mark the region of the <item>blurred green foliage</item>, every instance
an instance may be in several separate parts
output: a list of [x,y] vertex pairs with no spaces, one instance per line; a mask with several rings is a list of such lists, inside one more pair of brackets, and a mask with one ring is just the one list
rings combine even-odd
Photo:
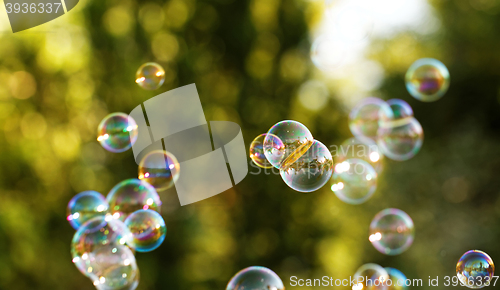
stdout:
[[[196,82],[208,120],[230,120],[241,124],[247,146],[258,135],[280,120],[293,119],[304,123],[318,140],[328,145],[339,144],[350,135],[347,124],[347,114],[333,90],[326,106],[317,112],[306,109],[296,100],[299,86],[317,73],[309,59],[309,29],[317,23],[321,4],[299,0],[163,0],[82,1],[73,11],[53,22],[25,32],[0,34],[0,250],[0,289],[93,289],[91,282],[72,265],[69,246],[74,232],[65,219],[67,203],[74,194],[84,190],[95,190],[105,194],[120,180],[138,176],[132,152],[117,154],[107,152],[96,142],[96,129],[100,120],[109,112],[128,112],[138,104],[158,93]],[[385,98],[401,98],[410,103],[425,132],[424,147],[415,158],[405,162],[386,161],[375,196],[365,204],[353,207],[338,200],[327,186],[314,193],[300,194],[287,187],[278,175],[251,167],[248,177],[233,189],[198,203],[181,208],[174,188],[161,194],[168,233],[164,244],[153,253],[137,254],[141,275],[140,289],[223,289],[231,276],[244,267],[258,264],[273,269],[289,289],[289,277],[320,278],[325,274],[339,279],[351,276],[362,263],[372,262],[401,269],[409,278],[441,277],[454,275],[456,262],[469,249],[481,249],[499,262],[500,173],[500,39],[500,2],[492,0],[432,1],[442,25],[438,32],[426,37],[405,31],[388,40],[374,40],[370,57],[381,63],[387,76],[377,94]],[[376,251],[368,242],[368,226],[373,216],[387,206],[405,210],[415,221],[416,240],[408,251],[396,257],[385,256]],[[410,97],[404,86],[404,74],[408,66],[419,57],[433,57],[444,61],[451,73],[451,88],[443,99],[434,103],[422,103]],[[157,91],[144,91],[134,83],[135,71],[141,64],[155,60],[166,69],[166,83]]]

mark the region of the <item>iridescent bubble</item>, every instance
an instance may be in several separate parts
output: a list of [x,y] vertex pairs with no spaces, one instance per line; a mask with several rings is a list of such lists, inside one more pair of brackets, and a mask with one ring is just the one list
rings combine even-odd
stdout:
[[311,192],[320,188],[328,182],[332,174],[333,168],[333,162],[331,154],[326,146],[315,139],[311,147],[293,163],[286,166],[282,166],[280,170],[280,174],[285,183],[294,190],[301,192]]
[[114,186],[108,194],[106,198],[109,203],[111,213],[115,219],[119,219],[123,221],[127,218],[128,215],[140,209],[149,209],[160,212],[162,202],[154,187],[145,181],[137,179],[127,179]]
[[139,270],[132,250],[126,246],[114,244],[110,244],[99,248],[89,254],[88,262],[87,263],[88,269],[92,269],[90,273],[88,273],[90,278],[98,290],[132,290],[137,288],[139,280]]
[[426,102],[432,102],[441,98],[447,91],[449,87],[450,78],[449,71],[443,63],[435,59],[429,58],[424,58],[416,61],[411,65],[406,74],[405,78],[407,91],[416,99]]
[[269,269],[264,267],[258,266],[254,266],[243,269],[234,275],[226,286],[226,290],[284,290],[285,288],[281,279],[276,273]]
[[392,110],[388,104],[382,100],[374,97],[370,97],[364,99],[353,108],[349,115],[349,128],[353,135],[363,141],[368,140],[377,140],[377,134],[379,127],[380,118],[392,120],[393,116]]
[[414,236],[414,225],[412,220],[408,214],[401,210],[392,208],[388,208],[380,212],[375,216],[370,225],[370,234],[369,239],[373,246],[380,252],[387,255],[397,255],[407,250],[413,242]]
[[125,220],[125,224],[132,234],[131,239],[127,241],[127,245],[139,252],[149,252],[154,250],[160,246],[164,241],[167,229],[164,221],[160,214],[151,210],[138,210],[133,213]]
[[373,263],[369,263],[363,265],[358,269],[354,275],[353,279],[355,283],[352,288],[354,290],[386,290],[387,288],[386,282],[389,278],[387,271],[379,265]]
[[[250,157],[254,163],[258,166],[262,168],[272,168],[273,166],[267,159],[264,152],[263,144],[265,137],[269,134],[261,134],[255,138],[252,142],[250,146]],[[278,161],[280,155],[282,159],[282,157],[285,151],[284,145],[280,139],[276,135],[271,135],[268,141],[272,146],[271,155],[276,156]]]
[[334,164],[341,163],[347,160],[352,158],[361,159],[367,162],[379,173],[382,171],[382,161],[384,157],[382,153],[379,149],[377,144],[373,140],[369,139],[362,140],[354,137],[346,140],[338,147],[334,153],[335,157]]
[[100,123],[98,127],[98,137],[97,139],[100,143],[102,147],[111,152],[116,153],[123,152],[131,148],[136,141],[138,136],[138,127],[134,119],[126,114],[122,113],[113,113],[106,116]]
[[389,278],[391,280],[386,282],[387,286],[387,290],[403,290],[408,289],[407,282],[406,283],[407,278],[402,272],[396,269],[388,267],[383,268],[388,272]]
[[107,200],[99,193],[95,191],[85,191],[80,193],[79,193],[72,198],[68,204],[67,209],[67,219],[72,227],[76,230],[83,224],[87,221],[97,216],[104,216],[108,212],[109,206]]
[[155,90],[159,88],[163,84],[165,80],[165,72],[163,68],[159,64],[150,62],[144,64],[137,70],[136,75],[136,83],[144,89],[149,90]]
[[105,216],[98,216],[89,220],[79,228],[73,237],[71,246],[72,260],[75,265],[83,274],[88,276],[93,270],[89,258],[91,254],[99,249],[99,248],[110,245],[125,245],[126,241],[130,239],[131,233],[122,221],[114,219],[109,215]]
[[179,178],[180,166],[175,156],[170,152],[161,150],[157,150],[149,153],[143,157],[139,165],[138,175],[140,179],[145,181],[152,185],[158,192],[165,190],[173,186],[175,182]]
[[348,204],[360,204],[368,200],[374,193],[377,187],[377,173],[371,165],[362,159],[351,158],[335,165],[334,173],[332,179],[332,184],[331,189],[339,199]]
[[489,255],[482,251],[478,250],[472,250],[465,253],[459,260],[457,264],[456,269],[457,275],[462,285],[469,287],[467,288],[477,289],[482,288],[486,286],[490,286],[490,282],[493,283],[492,279],[493,279],[495,267],[493,261]]
[[[267,159],[273,166],[279,169],[282,167],[286,167],[292,164],[306,152],[313,143],[314,139],[308,128],[299,122],[290,120],[286,120],[276,123],[267,133],[267,135],[264,140],[264,152]],[[282,149],[281,142],[284,146],[284,154]],[[276,138],[277,136],[281,143]]]
[[413,111],[411,107],[408,103],[403,100],[399,99],[391,99],[386,102],[390,107],[393,113],[393,118],[396,119],[401,119],[409,117],[413,117]]
[[377,143],[384,155],[391,159],[401,161],[407,160],[415,156],[420,150],[423,143],[423,129],[419,122],[414,117],[404,117],[406,118],[396,119],[389,121],[380,122],[380,126],[378,132],[378,138]]

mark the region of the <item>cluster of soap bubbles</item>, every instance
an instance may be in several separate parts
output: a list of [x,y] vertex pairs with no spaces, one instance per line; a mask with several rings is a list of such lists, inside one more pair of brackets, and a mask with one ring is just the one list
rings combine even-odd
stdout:
[[[79,193],[70,200],[67,209],[67,220],[76,231],[71,244],[72,260],[78,270],[90,279],[98,290],[133,290],[137,288],[140,276],[134,252],[149,252],[158,248],[164,241],[166,234],[166,225],[160,213],[162,202],[157,192],[170,188],[178,178],[180,167],[175,156],[165,150],[151,151],[141,159],[138,170],[138,178],[127,179],[120,182],[110,190],[106,197],[95,191],[86,191]],[[132,147],[138,138],[138,127],[133,118],[123,113],[112,113],[105,117],[98,126],[98,140],[105,150],[115,153],[124,152]],[[153,90],[159,88],[164,83],[165,73],[160,65],[153,63],[147,63],[138,68],[136,82],[144,89]]]
[[127,289],[132,290],[137,287],[139,279],[139,270],[136,263],[134,252],[149,252],[159,247],[164,240],[166,233],[166,226],[160,212],[161,201],[153,186],[144,181],[137,179],[128,179],[121,182],[111,189],[106,198],[96,191],[84,191],[72,198],[68,205],[67,212],[67,219],[76,231],[71,244],[71,250],[73,262],[82,273],[91,279],[96,288],[100,290]]
[[326,146],[317,140],[315,140],[307,127],[297,121],[285,120],[278,123],[271,127],[267,133],[257,136],[250,145],[250,157],[255,164],[262,168],[270,168],[274,167],[280,170],[280,175],[285,183],[294,190],[301,192],[311,192],[317,190],[327,183],[332,174],[333,168],[333,161],[331,153]]

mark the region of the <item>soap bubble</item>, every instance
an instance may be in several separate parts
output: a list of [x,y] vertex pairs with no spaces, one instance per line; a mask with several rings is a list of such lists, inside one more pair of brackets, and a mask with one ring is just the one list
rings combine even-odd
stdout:
[[137,70],[136,75],[136,83],[144,89],[149,90],[155,90],[159,88],[163,84],[165,80],[165,72],[163,68],[159,64],[150,62],[144,64]]
[[372,97],[368,97],[359,102],[351,111],[349,115],[349,128],[353,135],[363,141],[368,140],[376,140],[379,127],[379,121],[387,119],[393,119],[393,114],[389,105],[384,101],[380,99]]
[[390,107],[393,113],[393,118],[396,119],[401,119],[409,117],[413,117],[413,111],[411,107],[408,103],[403,100],[399,99],[391,99],[386,102]]
[[423,143],[423,129],[419,122],[414,117],[407,117],[400,119],[396,119],[389,121],[380,122],[380,126],[378,132],[378,145],[384,155],[391,159],[401,161],[407,160],[415,156],[420,150]]
[[138,175],[140,179],[145,181],[152,185],[158,192],[165,190],[173,186],[175,182],[179,178],[180,166],[175,156],[170,152],[161,150],[157,150],[149,153],[143,157],[139,165],[139,170]]
[[[286,167],[292,164],[306,152],[313,143],[313,137],[308,128],[302,124],[296,121],[287,120],[279,122],[269,129],[264,140],[264,150],[267,160],[275,167],[279,169],[282,167]],[[285,152],[281,149],[279,141],[274,137],[278,137],[284,145]]]
[[125,220],[125,224],[132,234],[127,242],[128,245],[139,252],[149,252],[154,250],[160,246],[164,241],[167,229],[164,221],[160,214],[151,210],[138,210],[128,216],[129,217]]
[[240,271],[234,275],[226,286],[226,290],[255,290],[259,289],[266,290],[284,290],[285,288],[282,281],[278,275],[271,270],[267,268],[258,266],[253,266],[244,269]]
[[406,282],[407,278],[402,272],[394,268],[387,267],[383,268],[388,272],[389,278],[391,281],[386,282],[387,286],[387,290],[403,290],[408,289],[408,286],[406,286]]
[[286,166],[282,166],[280,170],[280,174],[285,183],[294,190],[301,192],[311,192],[320,188],[327,183],[331,176],[333,167],[333,162],[331,154],[326,146],[314,139],[312,146],[293,163]]
[[139,280],[139,270],[133,252],[127,246],[112,244],[101,247],[90,253],[87,264],[87,268],[92,270],[89,274],[90,279],[91,279],[98,290],[132,290],[137,288]]
[[98,216],[91,219],[82,225],[77,231],[73,237],[71,246],[72,260],[76,266],[83,274],[88,276],[93,270],[91,266],[89,266],[89,256],[103,246],[112,245],[125,245],[126,241],[130,238],[131,233],[122,221],[113,219],[110,215],[107,216]]
[[111,152],[116,153],[123,152],[131,148],[136,141],[138,136],[138,127],[134,119],[126,114],[122,113],[113,113],[106,116],[100,123],[98,127],[98,137],[97,139],[100,143],[102,147]]
[[443,63],[435,59],[429,58],[424,58],[416,61],[411,65],[406,74],[405,78],[407,91],[416,99],[426,102],[432,102],[441,98],[447,91],[449,87],[450,78],[449,71]]
[[377,187],[377,173],[371,165],[365,161],[360,159],[352,158],[344,161],[335,165],[334,173],[332,179],[332,184],[331,189],[339,199],[348,204],[360,204],[368,200],[374,193]]
[[[263,143],[265,138],[268,134],[261,134],[255,138],[252,142],[250,146],[250,157],[254,163],[258,166],[262,168],[272,168],[273,166],[267,159],[264,153]],[[270,154],[276,157],[276,160],[278,160],[283,157],[284,152],[285,154],[285,149],[284,145],[280,139],[276,135],[271,135],[268,142],[271,146]]]
[[67,209],[67,219],[72,227],[76,230],[83,224],[87,221],[97,216],[104,216],[108,212],[109,206],[107,200],[99,193],[95,191],[85,191],[76,195],[72,198],[68,204]]
[[119,219],[123,221],[126,219],[128,215],[140,209],[150,209],[159,212],[162,202],[154,187],[145,181],[137,179],[127,179],[114,186],[108,194],[106,198],[109,203],[111,213],[115,219]]
[[465,253],[459,260],[457,264],[456,269],[457,275],[462,285],[469,287],[467,288],[477,289],[489,286],[494,274],[494,269],[495,269],[493,261],[489,255],[482,251],[478,250],[472,250]]
[[375,216],[370,225],[370,234],[369,239],[373,246],[381,253],[389,255],[397,255],[407,250],[413,242],[414,236],[414,227],[413,222],[409,215],[403,211],[398,209],[388,208],[380,212]]
[[382,161],[384,156],[376,143],[370,139],[361,140],[361,139],[355,137],[346,140],[336,149],[335,153],[334,164],[341,163],[347,160],[352,158],[361,159],[367,162],[379,173],[382,171]]
[[354,290],[386,290],[387,288],[386,282],[389,278],[387,271],[379,265],[373,263],[369,263],[363,265],[358,269],[354,275],[353,279],[355,284],[352,288]]

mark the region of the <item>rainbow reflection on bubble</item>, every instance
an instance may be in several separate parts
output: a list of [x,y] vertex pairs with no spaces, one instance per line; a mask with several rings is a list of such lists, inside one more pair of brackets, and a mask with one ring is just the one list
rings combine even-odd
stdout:
[[71,247],[72,260],[75,265],[83,274],[88,276],[93,270],[91,266],[89,266],[89,259],[90,255],[101,247],[109,245],[125,245],[126,241],[130,238],[131,233],[122,221],[114,219],[109,215],[105,216],[98,216],[89,220],[81,226],[73,236]]
[[125,224],[132,234],[127,242],[128,245],[139,252],[147,252],[152,251],[159,247],[164,241],[167,229],[164,221],[160,214],[151,210],[138,210],[133,213],[125,220]]
[[408,289],[407,282],[407,277],[400,271],[394,268],[387,267],[383,268],[388,272],[389,278],[391,281],[386,282],[387,286],[387,290],[403,290]]
[[113,113],[106,116],[100,123],[98,127],[98,135],[97,139],[103,148],[110,152],[117,153],[123,152],[131,148],[138,138],[138,127],[134,119],[126,114],[122,113]]
[[411,65],[406,74],[405,78],[407,91],[415,98],[421,101],[428,102],[432,102],[441,98],[447,91],[449,87],[450,79],[449,71],[443,63],[435,59],[429,58],[424,58],[416,61]]
[[152,62],[148,62],[140,66],[136,73],[136,83],[142,88],[148,90],[155,90],[159,88],[163,84],[165,80],[165,72],[162,66],[156,63]]
[[123,245],[112,244],[101,247],[90,253],[87,264],[87,268],[91,270],[88,276],[92,280],[94,285],[99,290],[132,290],[137,288],[139,280],[139,271],[134,254],[131,249]]
[[155,188],[159,192],[172,187],[179,177],[180,171],[180,166],[175,156],[170,152],[161,150],[157,150],[149,153],[142,158],[138,168],[138,178],[147,182]]
[[393,113],[393,118],[396,119],[401,119],[411,117],[413,117],[413,111],[411,107],[406,101],[399,99],[391,99],[386,102],[390,107]]
[[240,271],[234,275],[226,286],[226,290],[249,290],[253,289],[278,290],[284,290],[285,288],[281,279],[276,273],[269,269],[264,267],[258,266],[251,266]]
[[104,196],[99,193],[95,191],[86,191],[79,193],[72,198],[68,204],[67,209],[67,219],[71,226],[76,230],[83,224],[87,221],[97,216],[103,216],[107,214],[109,207],[108,203]]
[[358,269],[354,275],[353,279],[355,283],[352,288],[354,290],[387,290],[386,282],[389,278],[389,274],[387,272],[384,268],[377,264],[372,263],[368,263],[363,265]]
[[384,101],[380,99],[372,97],[368,97],[359,102],[351,111],[349,115],[349,127],[352,134],[356,137],[363,141],[373,140],[377,140],[377,135],[379,127],[379,122],[383,121],[386,119],[393,119],[393,114],[389,105]]
[[[254,163],[258,166],[262,168],[272,168],[273,166],[267,159],[265,155],[263,146],[265,138],[268,134],[261,134],[255,138],[252,142],[250,146],[249,153],[250,157]],[[277,160],[280,159],[279,156],[282,158],[285,151],[284,145],[280,139],[275,135],[271,135],[268,141],[271,146],[270,153],[272,156],[276,156]]]
[[361,204],[368,200],[374,193],[376,191],[378,178],[375,169],[370,164],[365,161],[360,159],[352,158],[336,164],[332,178],[332,184],[331,189],[339,199],[348,204]]
[[369,240],[376,249],[380,252],[387,255],[397,255],[407,250],[413,242],[414,238],[414,225],[412,220],[408,214],[401,210],[392,208],[388,208],[380,212],[375,216],[370,225]]
[[293,163],[286,166],[282,166],[280,170],[280,174],[285,183],[291,188],[300,192],[311,192],[317,190],[326,184],[329,180],[332,174],[333,166],[333,162],[331,154],[326,146],[315,139],[311,147]]
[[456,272],[461,284],[469,288],[473,289],[477,289],[485,287],[490,285],[490,282],[493,283],[492,279],[494,274],[495,267],[493,261],[489,255],[482,251],[478,250],[472,250],[465,253],[459,260],[456,267]]
[[115,219],[119,219],[123,221],[127,218],[128,215],[140,209],[150,209],[159,212],[162,202],[154,187],[145,181],[137,179],[127,179],[117,184],[111,189],[106,198],[109,203],[111,213]]
[[[268,132],[264,140],[264,152],[267,159],[273,166],[279,169],[286,167],[292,164],[302,156],[311,146],[314,140],[312,135],[308,128],[299,122],[290,120],[287,120],[276,123]],[[278,138],[284,144],[284,154],[281,144],[279,143]]]
[[358,138],[354,137],[346,140],[339,147],[334,147],[334,151],[331,152],[335,156],[334,160],[334,164],[341,163],[349,159],[355,158],[363,160],[367,162],[379,173],[381,172],[383,168],[382,163],[384,156],[376,143],[370,139],[362,140]]

